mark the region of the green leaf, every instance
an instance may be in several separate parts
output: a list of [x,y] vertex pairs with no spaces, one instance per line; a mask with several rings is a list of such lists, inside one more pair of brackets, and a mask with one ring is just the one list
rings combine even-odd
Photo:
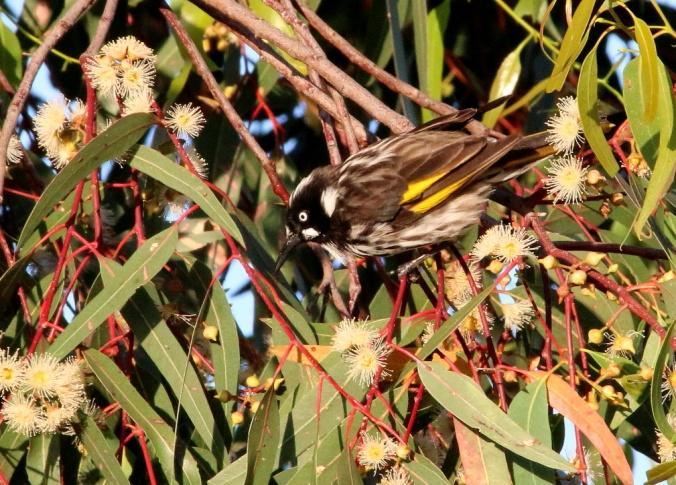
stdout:
[[[642,230],[651,214],[655,211],[667,192],[672,187],[676,170],[676,145],[674,129],[674,121],[676,106],[672,92],[670,79],[664,66],[658,58],[655,61],[661,74],[658,78],[657,89],[658,102],[657,115],[653,118],[659,121],[660,130],[656,161],[653,170],[645,196],[644,201],[634,224],[634,230],[638,237],[642,239]],[[643,85],[644,81],[639,74],[641,92],[649,88]]]
[[676,476],[676,461],[671,461],[669,462],[663,463],[656,466],[647,471],[647,480],[644,485],[655,485],[663,482],[675,476]]
[[0,472],[7,481],[12,477],[16,468],[19,464],[26,451],[28,440],[24,435],[16,433],[5,426],[0,430]]
[[98,427],[96,423],[91,417],[87,416],[83,425],[82,430],[79,436],[86,450],[88,455],[96,465],[97,469],[101,471],[105,479],[110,483],[121,484],[129,482],[115,456],[115,450],[106,439],[104,435]]
[[247,441],[247,470],[246,485],[263,485],[269,483],[275,464],[280,436],[280,420],[279,409],[273,385],[271,386],[261,401],[252,421]]
[[645,104],[644,119],[649,122],[653,119],[657,111],[657,107],[659,102],[659,88],[658,90],[661,63],[657,56],[656,45],[649,27],[641,18],[634,17],[635,27],[635,35],[639,48],[639,76],[641,84],[643,88],[642,95]]
[[583,63],[581,68],[577,90],[577,97],[579,110],[585,136],[591,148],[605,170],[610,176],[614,176],[618,172],[619,167],[607,142],[599,121],[598,108],[598,96],[597,92],[598,72],[596,53],[596,48],[593,48],[588,54]]
[[[505,57],[497,71],[489,92],[489,101],[513,94],[521,72],[520,53],[531,38],[527,38]],[[491,128],[495,125],[501,114],[504,109],[504,103],[502,105],[484,113],[482,119],[482,123]]]
[[418,366],[418,371],[426,390],[443,406],[456,417],[468,426],[479,431],[486,437],[515,454],[536,462],[549,468],[574,471],[574,467],[555,452],[541,443],[517,424],[486,396],[481,388],[470,378],[464,375],[448,371],[442,364],[434,362],[420,362]]
[[585,45],[588,34],[588,28],[596,0],[582,0],[576,9],[573,15],[572,21],[562,40],[559,52],[546,86],[546,91],[551,92],[561,90],[570,69]]
[[447,484],[448,480],[443,473],[434,463],[421,453],[416,453],[412,461],[405,461],[403,464],[411,479],[415,485],[442,484]]
[[488,440],[478,432],[466,426],[459,419],[453,419],[460,456],[467,483],[504,484],[511,484],[510,475],[504,451],[494,443]]
[[[545,378],[531,383],[514,397],[508,411],[510,417],[525,430],[531,434],[546,446],[551,446],[551,433],[548,412],[547,390]],[[511,455],[510,457],[513,462],[513,475],[515,485],[543,485],[552,483],[554,479],[551,471],[535,462]]]
[[[177,230],[174,225],[145,241],[140,248],[136,250],[117,274],[111,279],[109,284],[86,305],[49,347],[49,352],[59,359],[64,358],[73,350],[111,314],[123,307],[139,287],[152,279],[172,255],[177,242]],[[102,266],[102,272],[110,270]]]
[[10,30],[4,22],[0,22],[0,70],[4,73],[12,87],[17,88],[21,80],[23,68],[22,63],[22,50],[18,38],[15,33]]
[[672,354],[671,344],[674,331],[676,324],[676,320],[671,322],[661,343],[651,382],[650,397],[650,403],[653,417],[660,432],[673,443],[676,442],[676,431],[669,423],[663,408],[661,386],[665,368],[669,361]]
[[25,269],[27,264],[31,261],[32,257],[29,253],[13,263],[0,277],[0,312],[11,302],[16,292],[17,288],[21,285],[24,280],[28,279]]
[[240,485],[245,481],[247,470],[248,454],[244,454],[235,461],[228,465],[208,481],[208,485]]
[[205,320],[205,324],[214,325],[218,328],[218,343],[211,343],[211,353],[215,369],[214,374],[216,390],[226,390],[233,395],[237,394],[238,379],[240,364],[239,339],[236,322],[232,313],[230,305],[226,298],[224,290],[217,280],[212,288],[208,311]]
[[26,459],[26,470],[28,477],[28,482],[32,484],[46,485],[50,484],[57,485],[61,483],[59,476],[60,461],[60,436],[53,434],[39,434],[30,439],[29,449]]
[[177,441],[172,429],[142,397],[111,359],[95,349],[89,349],[84,352],[85,360],[103,387],[108,393],[129,415],[144,431],[151,443],[165,474],[171,482],[177,481],[185,483],[198,484],[202,483],[197,467],[197,463],[189,452]]
[[[427,14],[427,23],[426,58],[427,70],[425,78],[425,84],[420,83],[422,88],[432,99],[441,100],[442,94],[442,85],[444,61],[444,35],[448,22],[450,14],[450,0],[444,0]],[[428,121],[436,117],[438,114],[426,109],[422,109],[422,122]],[[420,60],[416,48],[416,63]],[[426,2],[414,2],[414,4],[420,4],[424,5]]]
[[169,385],[195,427],[197,432],[220,463],[225,452],[225,445],[223,437],[218,429],[200,378],[193,366],[191,360],[162,317],[156,306],[145,289],[141,288],[136,293],[121,310],[135,337]]
[[636,141],[638,149],[651,168],[655,166],[658,154],[662,121],[660,116],[656,116],[653,120],[647,121],[644,115],[645,113],[644,88],[639,77],[639,61],[636,57],[628,63],[623,72],[623,102],[632,133]]
[[42,220],[57,203],[63,198],[83,179],[93,170],[106,161],[122,155],[138,141],[155,119],[153,114],[146,113],[134,113],[115,122],[78,152],[76,156],[58,173],[46,188],[27,219],[22,230],[17,243],[17,249],[24,249],[24,245],[27,239],[39,226]]
[[144,146],[139,146],[130,162],[131,166],[161,182],[165,185],[190,198],[218,225],[228,232],[237,242],[244,246],[243,239],[235,221],[222,205],[211,191],[199,177],[193,174],[187,169],[173,162],[168,158],[155,150]]

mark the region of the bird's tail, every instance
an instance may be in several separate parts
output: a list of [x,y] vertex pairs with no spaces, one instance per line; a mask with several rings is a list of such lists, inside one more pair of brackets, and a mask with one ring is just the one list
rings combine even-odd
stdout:
[[548,133],[544,131],[521,137],[516,143],[510,152],[499,161],[490,171],[486,176],[486,181],[490,183],[498,183],[506,181],[516,177],[526,172],[541,161],[555,153],[555,149],[547,142]]

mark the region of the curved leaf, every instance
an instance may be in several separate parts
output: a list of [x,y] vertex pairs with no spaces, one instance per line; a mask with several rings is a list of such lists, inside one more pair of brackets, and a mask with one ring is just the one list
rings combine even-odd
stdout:
[[607,142],[599,121],[598,108],[598,97],[597,90],[598,72],[596,54],[596,47],[589,52],[582,65],[580,73],[577,91],[578,106],[585,136],[594,153],[605,170],[610,176],[614,176],[618,172],[619,167]]
[[[505,57],[497,71],[489,92],[488,102],[509,95],[513,93],[521,73],[521,65],[520,56],[521,52],[526,45],[529,38],[527,38]],[[483,124],[491,128],[494,126],[504,109],[504,104],[484,113],[482,120]]]
[[546,91],[549,92],[560,90],[563,85],[571,67],[584,47],[588,33],[588,27],[594,8],[596,0],[582,0],[576,9],[573,16],[572,21],[565,34],[560,47],[559,53],[546,86]]
[[649,122],[653,119],[656,113],[659,100],[659,93],[658,86],[660,74],[660,62],[657,56],[656,45],[649,27],[641,18],[634,17],[636,41],[639,47],[639,76],[643,87],[642,96],[645,104],[644,119]]
[[508,485],[512,483],[504,451],[494,443],[485,439],[480,433],[467,427],[458,418],[453,418],[454,427],[461,461],[467,483],[482,485],[494,485],[501,484]]
[[[548,375],[547,380],[547,389],[550,406],[576,425],[595,447],[612,470],[623,484],[628,485],[633,482],[632,472],[622,449],[616,438],[612,433],[601,416],[590,407],[570,386],[567,382],[555,375]],[[530,372],[535,379],[546,377],[545,372]]]
[[440,362],[420,362],[418,366],[419,375],[427,391],[445,408],[466,425],[478,431],[487,438],[512,452],[549,468],[574,471],[574,467],[550,448],[544,445],[523,429],[486,396],[481,388],[470,378],[464,375],[448,371]]
[[274,468],[280,436],[280,423],[279,408],[276,397],[274,386],[270,386],[253,418],[249,432],[247,443],[247,470],[246,485],[261,485],[268,484]]
[[22,63],[22,52],[20,44],[16,34],[9,29],[5,23],[0,21],[0,71],[5,74],[9,82],[14,88],[18,87],[22,77],[23,68]]
[[129,483],[129,482],[115,456],[116,449],[112,448],[99,428],[96,423],[91,417],[87,416],[82,431],[79,436],[89,456],[108,482],[118,484]]
[[[128,301],[138,288],[154,277],[172,255],[178,239],[176,226],[172,226],[149,239],[137,250],[133,254],[126,263],[114,277],[110,279],[110,283],[87,304],[49,347],[49,352],[61,360],[73,350],[111,314],[120,309]],[[115,272],[102,266],[102,271],[108,271]]]
[[130,162],[131,166],[159,181],[165,185],[190,198],[217,224],[229,233],[240,245],[244,245],[243,239],[235,221],[201,179],[185,168],[173,162],[168,158],[155,150],[144,146],[139,146]]
[[676,431],[669,423],[663,408],[661,388],[665,367],[667,366],[672,354],[671,344],[676,324],[676,319],[670,325],[661,343],[651,382],[650,397],[651,412],[659,430],[665,437],[673,442],[676,442]]
[[57,174],[44,191],[31,212],[22,230],[17,243],[18,249],[24,249],[24,245],[27,239],[39,226],[44,216],[82,180],[93,170],[106,161],[122,155],[138,141],[155,119],[153,115],[148,113],[134,113],[115,122],[78,152],[76,156]]
[[[515,396],[510,405],[508,413],[515,421],[545,445],[551,446],[551,433],[548,412],[548,406],[546,388],[546,382],[542,379],[532,382]],[[515,485],[544,485],[552,483],[554,479],[551,471],[532,461],[526,461],[512,456],[514,480]]]

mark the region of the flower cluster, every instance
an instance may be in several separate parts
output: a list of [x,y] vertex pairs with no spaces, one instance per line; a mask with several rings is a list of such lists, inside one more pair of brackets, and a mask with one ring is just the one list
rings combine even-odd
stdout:
[[78,409],[87,406],[83,374],[79,365],[73,358],[60,362],[50,354],[33,355],[21,359],[17,353],[12,353],[7,349],[1,349],[0,354],[0,389],[5,395],[2,409],[2,413],[9,428],[18,433],[31,436],[41,433],[56,433],[73,434],[71,423]]
[[505,329],[515,333],[521,330],[524,326],[529,324],[532,319],[534,312],[533,307],[530,302],[523,300],[519,300],[512,303],[506,303],[500,304],[503,316]]
[[375,436],[363,433],[362,436],[362,442],[359,448],[357,457],[360,463],[367,469],[376,471],[385,467],[389,461],[395,459],[397,446],[393,440],[387,437]]
[[472,256],[476,261],[480,261],[485,258],[490,256],[503,263],[510,263],[519,257],[534,256],[534,251],[538,245],[537,241],[534,237],[527,234],[524,228],[515,229],[512,226],[499,224],[492,227],[485,232],[475,244],[472,250]]
[[23,157],[23,151],[21,143],[19,139],[16,135],[12,135],[9,140],[6,156],[7,165],[11,165],[20,163]]
[[103,46],[98,54],[87,65],[87,72],[91,79],[92,84],[102,96],[118,96],[123,98],[141,96],[147,96],[152,89],[156,73],[155,64],[155,56],[152,49],[142,42],[132,36],[126,36],[107,43]]
[[547,140],[554,148],[558,153],[568,154],[572,153],[584,141],[582,124],[577,100],[571,96],[561,98],[558,102],[557,107],[559,112],[548,119],[546,123],[548,127],[548,135]]
[[348,377],[357,381],[364,386],[370,386],[379,372],[381,376],[387,376],[388,372],[385,366],[390,350],[378,332],[370,327],[366,322],[352,319],[344,319],[337,327],[332,342],[332,349],[342,355],[344,361],[348,366]]
[[38,143],[52,161],[56,168],[61,168],[71,161],[80,149],[84,140],[86,119],[85,106],[81,100],[77,99],[71,102],[62,97],[41,105],[34,120],[34,130],[36,134]]

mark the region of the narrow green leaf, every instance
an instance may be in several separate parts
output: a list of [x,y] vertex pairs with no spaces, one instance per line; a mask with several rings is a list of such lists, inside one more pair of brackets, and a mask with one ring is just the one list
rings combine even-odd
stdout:
[[214,325],[218,328],[218,343],[211,343],[211,351],[215,369],[214,374],[216,390],[226,390],[233,395],[237,394],[238,379],[240,364],[239,339],[236,322],[232,313],[230,305],[226,298],[224,290],[217,281],[212,288],[208,311],[205,320],[205,324]]
[[[144,431],[151,443],[165,474],[172,482],[177,481],[185,483],[198,484],[202,483],[197,467],[197,463],[190,453],[177,441],[172,429],[142,397],[111,359],[95,349],[89,349],[84,352],[85,360],[92,371],[113,400],[117,401],[120,405]],[[180,448],[174,449],[174,443]]]
[[201,179],[185,168],[173,162],[168,158],[155,150],[144,146],[139,146],[130,162],[131,166],[161,182],[165,185],[190,198],[217,224],[227,231],[236,241],[243,245],[243,239],[235,221]]
[[[410,83],[410,79],[407,58],[404,45],[402,31],[402,26],[404,22],[404,13],[408,9],[409,0],[385,0],[387,8],[390,31],[389,33],[378,60],[380,66],[385,67],[385,58],[390,59],[385,54],[391,51],[393,57],[395,72],[398,78],[407,83]],[[404,96],[400,96],[404,114],[410,121],[415,122],[417,118],[417,111],[412,101],[408,98]],[[413,2],[414,9],[425,2]],[[415,48],[418,49],[419,43],[415,42]],[[420,10],[414,14],[420,17]],[[419,28],[417,28],[418,36],[420,36]]]
[[517,424],[486,396],[481,388],[470,378],[464,375],[448,371],[440,362],[420,362],[418,366],[418,372],[427,391],[442,405],[456,417],[468,426],[477,430],[485,436],[513,453],[541,464],[549,468],[574,471],[574,467],[555,452],[541,443]]
[[[551,432],[548,415],[547,387],[545,379],[541,379],[531,383],[516,395],[509,407],[508,414],[518,424],[546,446],[551,446]],[[553,482],[554,477],[550,470],[533,461],[523,459],[510,455],[513,462],[513,475],[515,485],[545,485]]]
[[247,470],[248,454],[244,454],[235,461],[228,465],[208,481],[208,485],[241,485],[245,481]]
[[599,121],[598,108],[598,92],[597,94],[598,71],[596,55],[596,48],[594,48],[588,54],[583,63],[581,68],[577,90],[578,105],[585,136],[591,148],[605,170],[610,176],[614,176],[618,171],[619,167],[607,142]]
[[660,74],[660,63],[657,54],[655,42],[649,27],[641,18],[634,17],[635,27],[635,35],[639,48],[639,75],[643,89],[642,94],[645,104],[644,119],[649,122],[653,119],[656,113],[659,100],[659,93],[658,86]]
[[[444,0],[430,11],[427,16],[427,28],[426,55],[427,73],[424,86],[421,82],[422,89],[433,99],[441,101],[442,93],[443,67],[444,65],[444,36],[450,14],[450,0]],[[422,109],[422,121],[425,122],[435,118],[437,114],[427,109]],[[425,2],[414,2],[424,5]],[[416,57],[416,63],[421,58]]]
[[22,50],[18,38],[15,33],[10,30],[4,22],[0,22],[0,70],[4,73],[12,87],[17,88],[21,80],[23,71],[22,60]]
[[[521,72],[521,67],[520,56],[521,52],[530,39],[529,37],[522,42],[511,52],[505,57],[497,71],[489,92],[489,101],[513,94]],[[492,128],[500,117],[505,105],[502,105],[484,113],[482,120],[483,124]]]
[[663,407],[661,386],[665,368],[672,354],[671,344],[676,324],[676,320],[671,322],[661,343],[651,382],[650,397],[650,405],[655,423],[662,434],[673,443],[676,443],[676,431],[669,423]]
[[[137,250],[133,254],[122,268],[105,288],[93,298],[88,303],[49,347],[49,352],[61,360],[73,350],[111,314],[120,309],[124,305],[140,286],[151,280],[172,255],[177,242],[177,230],[175,226],[171,226],[149,239]],[[101,270],[106,271],[106,267]]]
[[663,463],[656,466],[647,471],[647,480],[644,485],[656,485],[660,483],[664,482],[675,476],[676,476],[676,461],[672,461]]
[[505,453],[502,449],[476,431],[466,426],[459,419],[453,419],[460,456],[467,483],[498,484],[511,485],[510,475]]
[[247,470],[246,485],[261,485],[268,484],[275,464],[280,436],[280,420],[279,409],[273,385],[271,386],[261,401],[258,409],[253,418],[249,432],[247,443]]
[[88,455],[96,465],[97,469],[101,471],[105,479],[110,483],[118,484],[129,483],[129,482],[115,456],[116,450],[112,447],[98,427],[96,423],[91,417],[87,416],[79,436],[86,450]]
[[93,170],[106,161],[122,155],[137,142],[153,122],[154,116],[148,113],[134,113],[115,122],[83,148],[77,154],[54,178],[46,188],[27,219],[22,230],[17,243],[18,249],[24,249],[24,245],[27,239],[39,226],[42,220],[57,203],[63,198],[83,179]]
[[29,448],[26,460],[26,469],[29,483],[41,485],[58,485],[61,483],[59,475],[60,461],[60,436],[52,434],[39,434],[30,439]]
[[595,0],[582,0],[576,9],[573,15],[572,21],[562,40],[558,56],[554,65],[546,86],[546,92],[553,92],[561,89],[564,83],[570,69],[585,45],[588,34],[588,28],[595,4]]

